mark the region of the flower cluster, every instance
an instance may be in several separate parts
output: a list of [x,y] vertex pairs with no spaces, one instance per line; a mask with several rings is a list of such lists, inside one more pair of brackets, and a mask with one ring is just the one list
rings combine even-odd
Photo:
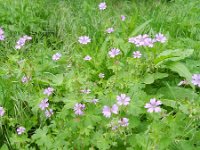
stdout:
[[0,28],[0,41],[3,41],[5,39],[4,32],[2,28]]
[[[118,105],[120,106],[122,105],[127,106],[130,102],[130,97],[125,94],[121,94],[116,97],[117,101],[117,104],[115,104],[111,107],[108,106],[104,106],[102,111],[103,115],[107,118],[110,118],[112,113],[114,114],[118,114],[119,109]],[[129,119],[127,118],[121,118],[118,122],[117,124],[116,124],[112,122],[111,121],[111,126],[113,130],[117,129],[120,126],[124,127],[128,126],[129,122],[128,124]]]
[[[48,118],[52,116],[53,114],[53,110],[50,108],[48,108],[49,106],[48,98],[43,99],[40,103],[39,106],[41,110],[46,111],[44,112],[46,117]],[[48,88],[44,90],[44,94],[49,96],[50,95],[51,95],[54,90],[55,89],[48,87],[50,88]]]
[[142,46],[153,47],[154,43],[157,42],[164,43],[168,40],[167,39],[163,34],[159,33],[157,34],[156,34],[154,39],[150,38],[149,35],[145,34],[144,35],[140,35],[133,37],[129,38],[128,42],[132,43],[136,45],[138,47]]
[[26,35],[22,37],[17,41],[15,48],[17,49],[21,49],[25,44],[27,40],[28,41],[32,40],[32,37]]

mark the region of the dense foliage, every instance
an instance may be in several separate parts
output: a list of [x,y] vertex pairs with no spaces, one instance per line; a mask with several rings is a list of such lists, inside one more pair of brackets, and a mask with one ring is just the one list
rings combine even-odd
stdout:
[[18,150],[29,149],[45,149],[52,150],[56,149],[91,150],[97,149],[104,150],[110,149],[145,150],[200,150],[200,67],[200,19],[199,15],[200,9],[200,4],[199,0],[188,1],[184,0],[165,1],[157,0],[116,0],[103,2],[90,0],[68,0],[64,1],[54,0],[20,0],[16,1],[10,0],[0,0],[0,46],[1,52],[0,61],[0,149],[14,149]]

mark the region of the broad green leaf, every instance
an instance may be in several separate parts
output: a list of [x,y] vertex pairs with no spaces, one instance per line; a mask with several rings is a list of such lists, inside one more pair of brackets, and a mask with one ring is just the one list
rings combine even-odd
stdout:
[[176,49],[174,50],[168,50],[164,51],[158,55],[156,59],[154,60],[155,66],[158,66],[164,63],[164,62],[171,61],[178,61],[186,58],[187,57],[188,57],[192,55],[194,50],[192,49],[184,49],[186,50],[180,49]]
[[[174,72],[178,73],[181,77],[184,77],[187,81],[191,81],[192,77],[192,75],[188,69],[183,63],[177,62],[172,62],[174,63],[170,63],[166,65],[165,64],[165,68],[167,68],[173,71]],[[190,83],[190,84],[194,89],[194,85]]]

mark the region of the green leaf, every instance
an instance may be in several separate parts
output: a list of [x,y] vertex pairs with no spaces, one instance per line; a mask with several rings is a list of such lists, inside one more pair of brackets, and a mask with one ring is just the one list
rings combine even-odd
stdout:
[[[181,77],[184,77],[187,81],[191,81],[192,77],[192,75],[188,69],[183,63],[177,62],[172,62],[174,63],[170,63],[165,66],[165,68],[167,68],[173,71],[174,72],[178,73]],[[193,87],[194,89],[194,86],[191,82],[190,84],[192,88]]]
[[143,81],[143,83],[148,84],[152,84],[155,80],[160,79],[167,77],[168,77],[168,74],[166,73],[162,73],[156,72],[158,73],[148,74],[150,73],[146,74],[145,75]]
[[136,28],[129,36],[134,36],[139,33],[143,31],[146,27],[152,20],[151,18],[150,20],[148,20]]
[[164,63],[164,62],[171,61],[178,61],[186,58],[187,57],[188,57],[192,55],[194,50],[192,49],[186,49],[184,50],[180,49],[176,49],[174,50],[168,50],[164,51],[158,55],[154,61],[156,67],[157,66],[158,66]]

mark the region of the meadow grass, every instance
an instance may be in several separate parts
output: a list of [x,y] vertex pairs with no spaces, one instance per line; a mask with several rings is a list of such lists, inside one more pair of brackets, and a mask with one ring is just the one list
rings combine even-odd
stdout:
[[[0,0],[0,26],[4,29],[6,40],[0,43],[0,103],[6,110],[7,116],[1,120],[0,145],[5,149],[60,149],[64,148],[79,149],[89,149],[96,149],[122,149],[127,142],[126,135],[136,134],[138,135],[129,139],[137,141],[138,145],[132,145],[128,144],[127,149],[157,149],[182,150],[197,149],[200,147],[200,143],[196,142],[200,134],[196,120],[187,118],[185,122],[182,120],[186,119],[177,111],[176,117],[170,115],[172,107],[166,106],[169,118],[165,123],[171,120],[170,132],[175,134],[169,137],[173,139],[170,145],[157,147],[157,143],[161,139],[164,145],[169,143],[167,136],[159,137],[159,124],[153,121],[152,126],[157,127],[158,131],[145,139],[144,132],[150,130],[154,131],[151,126],[147,127],[151,121],[147,121],[142,125],[145,127],[135,125],[137,129],[129,131],[120,131],[126,134],[121,136],[122,141],[115,139],[114,133],[110,133],[110,138],[115,140],[106,145],[106,140],[103,138],[109,133],[105,133],[101,130],[90,137],[89,136],[97,127],[92,126],[90,122],[98,122],[100,119],[94,115],[99,115],[99,112],[92,112],[96,109],[90,110],[94,120],[90,121],[89,118],[85,118],[86,122],[79,127],[73,123],[68,130],[63,128],[66,122],[72,118],[68,119],[64,113],[70,113],[70,109],[74,107],[74,101],[80,97],[79,92],[81,88],[93,87],[93,90],[104,98],[112,99],[114,97],[111,93],[116,93],[114,81],[122,81],[116,84],[117,89],[125,89],[129,86],[134,86],[134,84],[129,84],[131,80],[135,81],[140,80],[125,74],[127,72],[120,72],[116,73],[119,68],[109,67],[112,61],[107,60],[107,50],[113,46],[117,46],[121,49],[134,49],[126,44],[120,44],[128,42],[129,37],[147,33],[152,36],[160,32],[167,36],[168,43],[152,50],[153,55],[148,60],[139,63],[142,69],[136,69],[130,74],[138,76],[143,75],[147,72],[156,73],[159,69],[153,67],[153,61],[156,55],[168,49],[194,49],[193,54],[188,58],[180,61],[193,73],[200,73],[200,14],[200,0],[118,0],[106,1],[107,9],[102,12],[98,8],[99,0]],[[182,91],[180,89],[176,91],[174,87],[182,78],[177,73],[165,68],[161,68],[161,73],[168,73],[169,76],[152,84],[144,86],[139,84],[129,91],[138,92],[138,99],[149,99],[154,95],[158,96],[164,93],[167,99],[177,102],[180,98],[182,105],[180,110],[184,112],[189,116],[190,107],[199,113],[199,102],[183,101],[188,96],[192,99],[199,100],[199,88],[194,92],[188,88]],[[38,110],[38,102],[44,97],[41,91],[50,85],[57,87],[52,104],[58,115],[52,120],[46,120]],[[16,41],[23,35],[28,35],[32,37],[32,40],[26,44],[26,48],[22,50],[15,50]],[[27,125],[27,135],[20,138],[16,134],[16,128],[21,124]],[[86,35],[90,37],[92,42],[84,47],[77,43],[79,36]],[[21,83],[21,78],[25,75],[32,77],[32,84],[25,85]],[[93,63],[83,64],[83,56],[89,55],[96,59]],[[59,52],[63,55],[59,63],[52,62],[52,55]],[[103,71],[106,75],[107,82],[97,82],[99,73]],[[108,37],[104,30],[110,27],[114,27],[115,31],[114,35]],[[189,138],[197,143],[187,144],[181,137],[181,131],[184,138]],[[124,58],[119,65],[122,68],[129,63]],[[95,140],[99,136],[102,140],[99,144],[95,145]],[[126,21],[122,22],[120,18],[121,14],[126,16]],[[55,129],[47,135],[48,127]],[[145,120],[147,116],[143,114],[139,118]],[[73,69],[66,68],[68,64],[72,64]],[[136,123],[139,119],[133,115],[133,119]],[[153,118],[157,121],[159,120],[155,115]],[[136,133],[140,131],[144,133],[141,135]],[[66,139],[64,133],[69,134]],[[84,140],[84,135],[89,137]],[[127,53],[127,57],[133,50]],[[166,95],[166,89],[170,91]],[[123,86],[123,81],[127,83]],[[102,89],[107,89],[103,93]],[[70,103],[66,105],[68,99]],[[176,123],[181,125],[176,127]],[[107,102],[111,105],[112,101]],[[122,79],[126,77],[131,79]],[[96,82],[99,86],[94,85]],[[132,107],[137,110],[136,106]],[[128,70],[132,70],[131,66]],[[71,131],[78,133],[77,135]],[[174,109],[179,109],[174,106]]]

